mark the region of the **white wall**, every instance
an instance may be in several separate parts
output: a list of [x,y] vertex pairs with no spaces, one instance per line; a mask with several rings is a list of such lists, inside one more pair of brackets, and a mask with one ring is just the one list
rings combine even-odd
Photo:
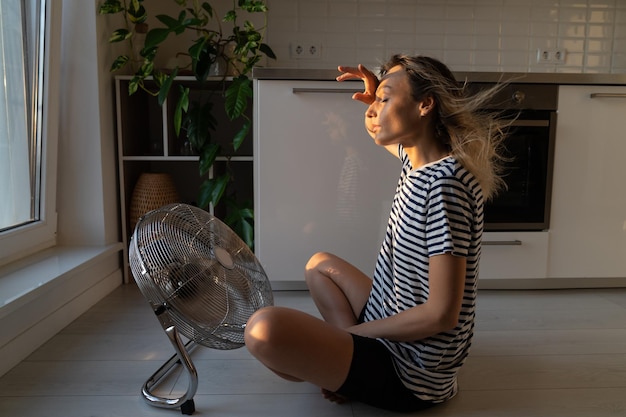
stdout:
[[96,12],[98,1],[64,0],[62,20],[61,82],[58,182],[59,244],[74,245],[80,244],[95,245],[108,244],[119,240],[117,206],[114,123],[112,97],[113,91],[111,78],[107,70],[109,63],[102,64],[98,56],[106,50],[99,48],[101,20]]
[[[278,61],[269,61],[268,66],[300,68],[335,68],[339,64],[362,63],[373,67],[386,60],[392,53],[427,54],[441,59],[456,71],[557,72],[590,73],[626,73],[626,0],[339,0],[266,0],[270,9],[267,41],[278,56]],[[316,60],[295,60],[289,56],[289,43],[295,40],[318,42],[321,46],[321,57]],[[536,64],[537,48],[565,48],[567,53],[565,65]]]

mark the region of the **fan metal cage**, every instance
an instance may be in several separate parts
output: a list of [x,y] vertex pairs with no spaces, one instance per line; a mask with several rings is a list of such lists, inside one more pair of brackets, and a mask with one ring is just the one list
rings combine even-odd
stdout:
[[[185,204],[171,204],[149,212],[138,220],[130,243],[129,258],[132,274],[140,290],[153,309],[177,353],[145,383],[143,390],[144,398],[152,405],[171,408],[179,406],[185,415],[194,412],[193,398],[197,385],[197,372],[188,354],[191,343],[222,350],[238,348],[244,346],[244,330],[249,317],[260,308],[273,305],[273,295],[269,281],[260,263],[246,244],[224,223],[204,210]],[[167,399],[155,396],[150,391],[176,363],[182,363],[188,370],[190,377],[189,390],[183,397],[176,399]],[[182,344],[179,333],[189,340],[186,345]]]

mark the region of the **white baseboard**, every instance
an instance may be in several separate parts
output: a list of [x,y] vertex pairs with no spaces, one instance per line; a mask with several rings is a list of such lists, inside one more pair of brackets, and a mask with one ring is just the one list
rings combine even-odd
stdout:
[[479,280],[479,289],[492,290],[514,290],[518,289],[522,290],[543,289],[578,289],[601,288],[611,288],[626,287],[626,277],[616,277],[612,278],[553,278],[531,279],[489,279]]
[[[554,278],[532,279],[487,279],[479,280],[479,289],[487,290],[548,289],[601,288],[617,288],[626,287],[626,277],[618,277],[614,278]],[[271,286],[274,291],[303,291],[308,290],[304,281],[272,281]]]

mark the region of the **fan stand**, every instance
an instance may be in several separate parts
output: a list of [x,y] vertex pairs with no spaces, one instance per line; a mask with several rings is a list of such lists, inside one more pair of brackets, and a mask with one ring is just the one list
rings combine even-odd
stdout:
[[[167,316],[166,307],[161,306],[155,310],[155,314],[158,316],[163,328],[174,348],[176,353],[153,374],[148,379],[144,384],[142,388],[142,394],[146,402],[153,406],[164,408],[180,408],[183,415],[192,415],[195,411],[195,404],[193,398],[196,392],[198,384],[198,374],[189,354],[197,345],[193,340],[183,343],[178,332],[173,324],[169,323],[168,319],[161,316]],[[177,398],[170,398],[160,397],[152,393],[152,389],[159,385],[163,377],[167,375],[174,367],[181,364],[187,372],[189,378],[187,390],[184,395]]]

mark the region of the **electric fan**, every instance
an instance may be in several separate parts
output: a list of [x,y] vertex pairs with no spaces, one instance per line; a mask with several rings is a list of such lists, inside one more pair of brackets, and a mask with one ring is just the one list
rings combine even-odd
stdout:
[[[183,414],[192,414],[195,410],[194,397],[198,384],[198,374],[189,354],[198,345],[222,350],[238,348],[244,346],[244,331],[247,320],[259,308],[273,304],[273,296],[269,281],[262,267],[248,246],[225,224],[204,210],[185,204],[171,204],[150,212],[139,219],[130,243],[129,257],[132,274],[143,296],[147,299],[174,348],[176,353],[146,381],[142,389],[143,398],[151,405],[167,408],[180,408]],[[152,390],[179,362],[189,374],[189,384],[185,394],[177,398],[164,398],[153,394]],[[188,340],[184,344],[181,335]]]

